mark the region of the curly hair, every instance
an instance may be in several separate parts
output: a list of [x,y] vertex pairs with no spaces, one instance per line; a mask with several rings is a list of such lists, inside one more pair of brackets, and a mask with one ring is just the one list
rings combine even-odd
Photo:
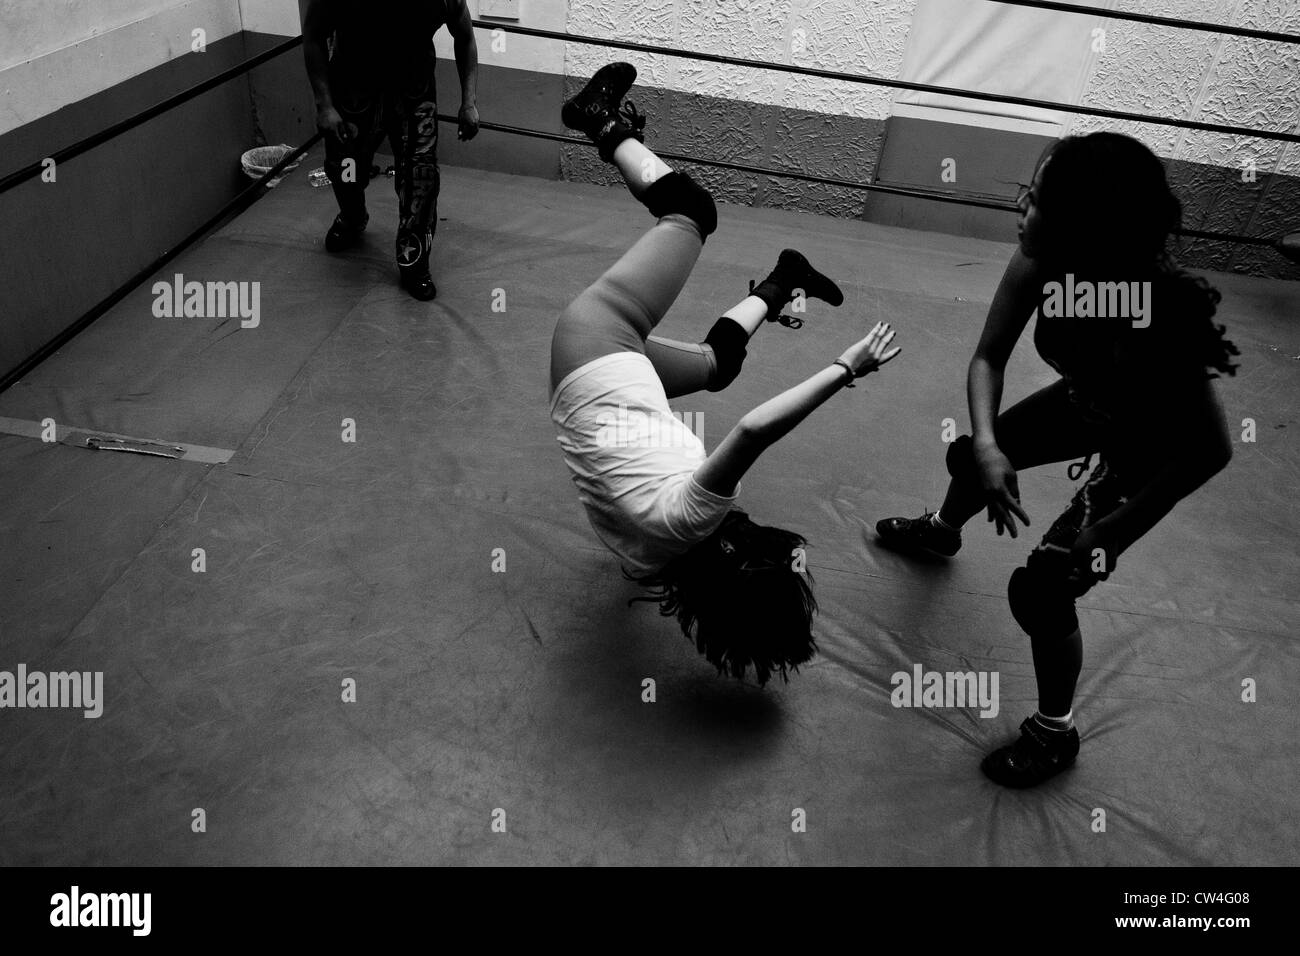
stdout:
[[800,565],[806,540],[794,532],[755,524],[744,511],[732,510],[714,533],[656,572],[640,576],[624,574],[653,593],[630,600],[658,603],[661,616],[676,616],[683,633],[718,671],[742,680],[751,665],[760,687],[776,672],[788,683],[788,673],[811,659],[817,648],[810,629],[817,609],[810,576]]
[[1230,360],[1241,352],[1226,336],[1226,326],[1212,322],[1221,298],[1220,293],[1203,278],[1186,273],[1167,257],[1159,266],[1153,297],[1158,296],[1161,303],[1159,314],[1152,324],[1156,334],[1151,337],[1152,344],[1162,347],[1171,364],[1179,367],[1202,370],[1207,378],[1217,378],[1221,374],[1235,376],[1238,365]]
[[1205,279],[1193,276],[1178,266],[1169,249],[1171,237],[1181,224],[1182,206],[1169,185],[1164,164],[1150,149],[1132,137],[1112,132],[1099,132],[1081,136],[1068,136],[1048,146],[1039,162],[1036,202],[1042,213],[1046,264],[1052,271],[1101,274],[1124,274],[1151,279],[1161,301],[1158,336],[1146,337],[1153,344],[1158,337],[1165,353],[1182,366],[1202,369],[1208,377],[1236,373],[1231,358],[1241,353],[1226,337],[1226,327],[1212,322],[1222,296]]

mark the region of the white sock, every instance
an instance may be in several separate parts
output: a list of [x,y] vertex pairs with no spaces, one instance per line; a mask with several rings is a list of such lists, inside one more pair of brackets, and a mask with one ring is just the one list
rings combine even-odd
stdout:
[[1072,708],[1063,717],[1053,717],[1045,715],[1040,711],[1036,712],[1035,718],[1038,722],[1049,730],[1060,731],[1069,731],[1074,725]]
[[959,533],[959,529],[953,527],[942,520],[938,511],[937,511],[931,515],[932,524],[936,527],[950,532]]

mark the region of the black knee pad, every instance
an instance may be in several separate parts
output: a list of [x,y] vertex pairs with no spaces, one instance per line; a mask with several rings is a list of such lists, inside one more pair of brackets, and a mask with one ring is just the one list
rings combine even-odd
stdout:
[[1031,567],[1021,567],[1014,570],[1008,584],[1008,597],[1011,611],[1016,621],[1031,638],[1061,639],[1066,637],[1079,627],[1075,602],[1065,581],[1057,576],[1034,566],[1031,560]]
[[972,437],[966,435],[962,435],[949,445],[946,454],[946,465],[950,476],[965,483],[979,486],[980,480],[974,456]]
[[699,226],[703,238],[707,239],[717,228],[717,215],[716,206],[710,193],[686,174],[674,171],[655,182],[641,197],[641,201],[657,219],[672,214],[686,215]]
[[717,364],[717,372],[707,387],[709,391],[719,391],[725,388],[738,376],[747,352],[748,334],[738,323],[729,318],[723,317],[716,321],[705,339],[705,343],[711,346],[714,352]]

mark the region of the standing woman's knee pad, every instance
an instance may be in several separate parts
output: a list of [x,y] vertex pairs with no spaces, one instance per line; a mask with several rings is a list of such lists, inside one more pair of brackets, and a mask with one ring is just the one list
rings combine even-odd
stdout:
[[672,214],[685,215],[698,225],[704,239],[717,229],[717,213],[715,203],[710,193],[685,173],[674,171],[660,179],[648,188],[641,198],[642,202],[657,219]]
[[723,317],[715,322],[705,339],[705,344],[709,345],[713,350],[718,369],[706,388],[710,391],[719,391],[725,388],[738,376],[747,352],[748,333],[733,319]]
[[1067,637],[1079,627],[1074,601],[1064,581],[1058,579],[1052,574],[1034,566],[1031,558],[1030,567],[1021,567],[1014,570],[1008,584],[1008,597],[1011,611],[1016,621],[1031,638],[1059,639]]
[[950,476],[959,481],[976,486],[980,485],[980,480],[974,456],[973,441],[969,435],[962,435],[949,445],[946,453],[945,462]]

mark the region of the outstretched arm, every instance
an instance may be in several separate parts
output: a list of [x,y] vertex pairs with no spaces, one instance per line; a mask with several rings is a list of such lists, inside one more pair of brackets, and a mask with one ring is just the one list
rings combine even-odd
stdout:
[[901,349],[889,347],[895,334],[886,323],[878,323],[869,335],[846,351],[841,358],[798,385],[769,400],[746,414],[695,473],[695,480],[706,490],[721,496],[732,496],[741,478],[765,450],[791,431],[814,410],[853,379],[870,373],[896,356]]

